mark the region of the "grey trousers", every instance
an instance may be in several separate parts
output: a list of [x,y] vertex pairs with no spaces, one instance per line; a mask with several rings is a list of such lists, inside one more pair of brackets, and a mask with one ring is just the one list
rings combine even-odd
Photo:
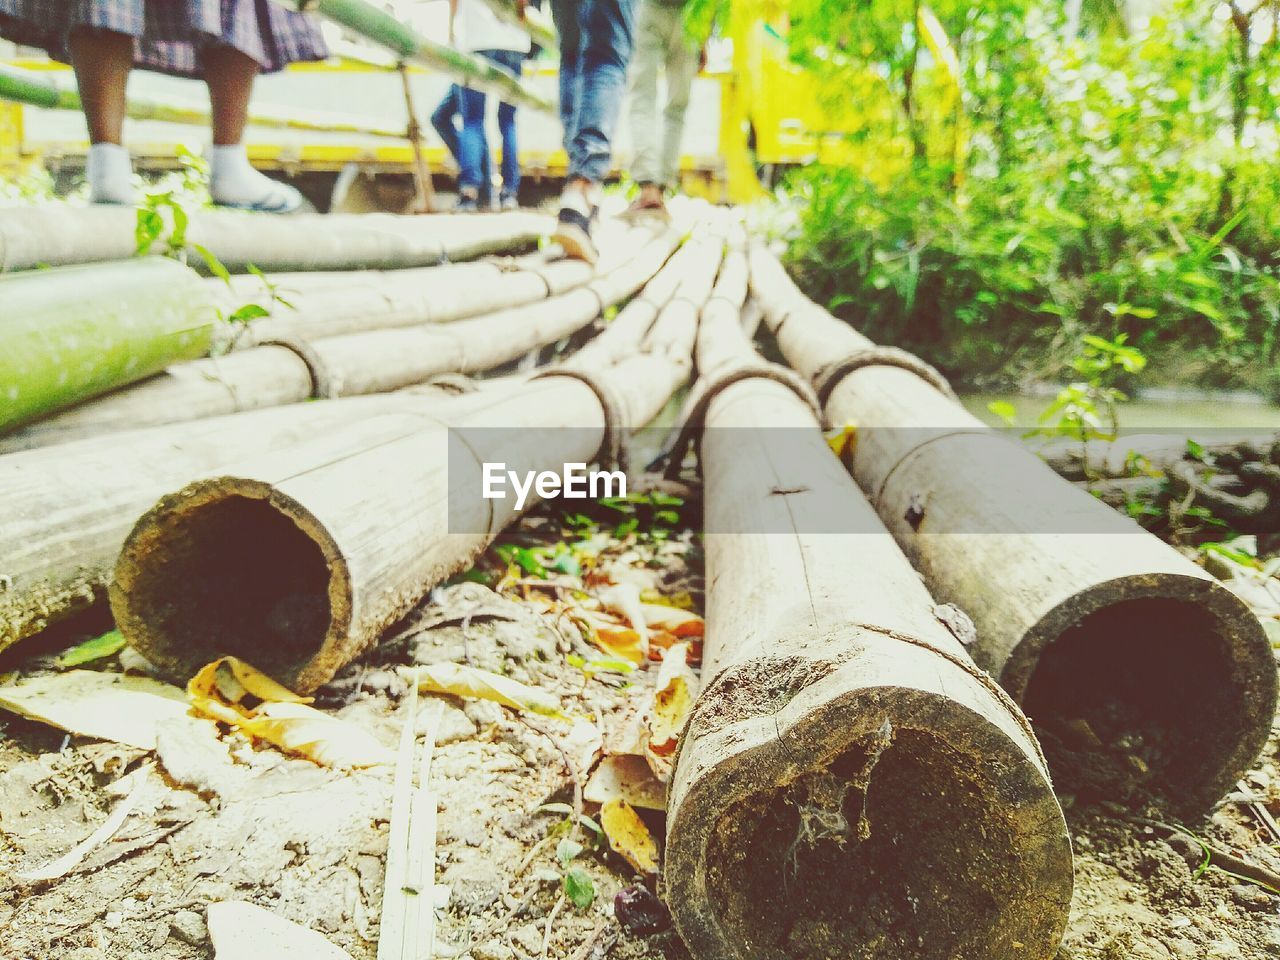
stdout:
[[[636,26],[636,47],[631,69],[630,120],[634,153],[631,175],[634,181],[668,187],[678,186],[681,142],[692,83],[698,71],[700,50],[684,33],[682,5],[661,3],[656,0],[641,0]],[[659,76],[666,72],[666,101],[659,116]]]

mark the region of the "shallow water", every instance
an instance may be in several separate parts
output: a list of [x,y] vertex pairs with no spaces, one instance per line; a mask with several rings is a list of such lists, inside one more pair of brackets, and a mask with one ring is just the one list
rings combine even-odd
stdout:
[[[1197,430],[1245,434],[1280,431],[1280,407],[1261,398],[1242,394],[1215,395],[1153,392],[1121,404],[1119,411],[1119,423],[1123,432]],[[997,401],[1013,404],[1016,410],[1015,420],[1016,426],[1030,429],[1038,425],[1038,417],[1054,401],[1052,392],[1041,394],[968,394],[961,397],[965,407],[976,416],[993,425],[1004,425],[1004,420],[989,411],[989,404]]]

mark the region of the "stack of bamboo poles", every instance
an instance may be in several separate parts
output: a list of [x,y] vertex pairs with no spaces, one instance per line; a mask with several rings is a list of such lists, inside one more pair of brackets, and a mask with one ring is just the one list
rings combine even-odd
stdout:
[[[657,234],[628,232],[625,260],[615,255],[602,262],[602,271],[594,274],[576,264],[529,264],[511,271],[493,263],[437,268],[438,275],[416,270],[404,280],[382,273],[391,283],[333,293],[343,282],[340,275],[319,274],[299,310],[282,308],[248,333],[254,347],[170,367],[157,376],[52,416],[0,438],[0,453],[74,440],[107,432],[161,425],[304,401],[390,391],[448,373],[474,374],[517,359],[531,349],[564,338],[592,322],[604,308],[630,297],[665,261],[679,241],[680,231],[675,228]],[[402,297],[411,289],[416,296],[389,307],[387,297]],[[475,285],[478,274],[492,282]],[[449,323],[440,322],[461,315],[469,317]],[[486,313],[497,301],[503,308]],[[333,330],[354,332],[326,336]],[[311,340],[313,326],[320,335]]]
[[1242,601],[1181,554],[1056,474],[1027,449],[986,427],[954,401],[934,371],[897,352],[882,350],[802,295],[770,253],[758,246],[751,253],[751,286],[786,361],[815,384],[830,424],[856,431],[849,465],[855,478],[934,596],[967,611],[976,629],[967,646],[977,664],[998,679],[1034,720],[1062,788],[1089,796],[1157,798],[1176,810],[1199,813],[1221,797],[1258,755],[1268,736],[1276,704],[1277,674],[1272,652],[1258,620]]
[[131,643],[163,672],[181,678],[219,654],[242,654],[297,691],[310,692],[378,640],[381,633],[440,581],[463,568],[518,514],[514,499],[483,499],[482,465],[490,461],[524,474],[605,457],[621,434],[650,420],[688,377],[701,294],[720,257],[719,243],[694,243],[699,255],[680,257],[665,269],[682,273],[678,288],[639,343],[617,362],[551,369],[515,389],[485,390],[430,409],[372,417],[218,472],[164,497],[139,520],[124,544],[109,592],[116,621]]
[[[0,591],[0,649],[38,632],[101,598],[121,544],[131,525],[162,494],[227,465],[271,451],[292,449],[308,439],[374,421],[417,425],[424,411],[451,397],[459,404],[478,401],[480,394],[456,398],[454,389],[426,387],[384,395],[284,406],[157,427],[96,435],[54,446],[0,457],[0,530],[8,547],[0,569],[7,588]],[[667,231],[639,257],[622,261],[591,290],[590,317],[553,305],[521,324],[516,313],[499,315],[499,323],[452,324],[448,329],[462,332],[462,354],[479,370],[489,358],[509,359],[534,346],[559,340],[568,326],[581,326],[653,276],[679,237]],[[671,267],[652,280],[644,295],[623,309],[617,320],[647,314],[670,293]],[[486,387],[485,396],[493,396],[520,383],[523,378],[504,378]],[[427,363],[424,378],[442,367],[428,351],[413,362]],[[611,328],[609,357],[628,351]],[[637,343],[641,332],[629,320],[617,329],[633,331]],[[375,363],[393,363],[394,351],[389,353]],[[257,354],[257,349],[224,360]]]
[[703,313],[696,349],[705,422],[699,449],[704,481],[708,636],[704,652],[703,691],[683,736],[669,795],[664,885],[679,930],[695,956],[735,958],[900,957],[924,952],[933,957],[1049,959],[1065,927],[1072,889],[1071,843],[1035,739],[1019,708],[975,667],[908,562],[832,455],[818,427],[813,399],[803,382],[759,361],[740,325],[747,284],[746,257],[732,252]]

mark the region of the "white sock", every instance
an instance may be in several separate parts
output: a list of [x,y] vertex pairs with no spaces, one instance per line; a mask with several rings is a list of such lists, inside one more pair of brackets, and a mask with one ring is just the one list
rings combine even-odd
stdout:
[[209,154],[211,177],[211,192],[214,203],[237,206],[256,206],[273,210],[295,209],[301,203],[301,197],[294,188],[271,179],[254,169],[248,159],[244,144],[230,145],[212,145]]
[[86,166],[86,175],[89,185],[90,202],[127,205],[137,205],[139,198],[132,181],[133,171],[130,157],[126,148],[118,144],[108,143],[98,143],[90,146]]

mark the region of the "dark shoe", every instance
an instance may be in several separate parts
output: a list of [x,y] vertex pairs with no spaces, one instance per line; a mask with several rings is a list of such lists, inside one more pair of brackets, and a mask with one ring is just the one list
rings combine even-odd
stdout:
[[482,209],[479,195],[465,190],[459,193],[458,199],[454,208],[454,212],[462,214],[479,213]]
[[552,237],[552,241],[559,244],[569,258],[581,260],[593,265],[597,263],[599,254],[591,236],[592,221],[598,211],[589,202],[584,194],[576,190],[567,190],[562,197],[557,228]]
[[502,196],[500,202],[500,210],[505,212],[508,211],[517,211],[521,209],[517,196]]

